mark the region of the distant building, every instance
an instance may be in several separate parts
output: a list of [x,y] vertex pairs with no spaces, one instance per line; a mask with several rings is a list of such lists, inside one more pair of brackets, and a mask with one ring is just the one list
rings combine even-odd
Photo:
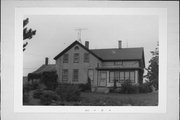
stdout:
[[131,80],[132,83],[137,84],[141,84],[143,80],[143,74],[145,66],[144,54],[144,50],[142,47],[134,48],[122,48],[122,42],[118,41],[119,48],[107,49],[89,49],[89,42],[87,41],[85,42],[85,46],[80,43],[81,42],[75,41],[65,49],[61,52],[54,58],[56,61],[56,69],[58,76],[58,78],[59,82],[68,83],[72,83],[76,84],[83,83],[87,83],[89,77],[91,81],[92,86],[95,87],[112,87],[114,84],[114,80],[118,81],[117,82],[117,86],[121,86],[121,82],[122,83],[126,80]]

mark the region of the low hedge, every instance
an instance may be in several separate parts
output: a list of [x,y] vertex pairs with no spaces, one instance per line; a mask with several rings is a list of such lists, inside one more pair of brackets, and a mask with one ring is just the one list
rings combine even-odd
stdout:
[[123,84],[122,82],[120,93],[129,94],[139,93],[139,89],[138,85],[133,85],[130,80],[125,80]]
[[142,93],[147,93],[152,92],[152,89],[151,85],[152,87],[151,83],[147,82],[146,83],[140,84],[139,87],[139,92]]

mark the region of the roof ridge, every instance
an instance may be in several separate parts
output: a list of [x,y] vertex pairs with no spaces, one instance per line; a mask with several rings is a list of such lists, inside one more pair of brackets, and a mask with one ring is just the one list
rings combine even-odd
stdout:
[[[48,65],[56,65],[54,64],[47,64]],[[45,64],[43,64],[43,65],[47,65]]]
[[[118,50],[119,48],[99,48],[101,49],[88,49],[91,50],[112,50],[110,49]],[[130,48],[121,48],[119,49],[129,49],[142,48],[143,50],[143,47],[132,47]]]

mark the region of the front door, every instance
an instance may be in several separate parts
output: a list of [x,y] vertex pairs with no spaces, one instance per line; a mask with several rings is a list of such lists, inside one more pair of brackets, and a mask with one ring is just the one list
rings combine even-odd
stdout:
[[101,71],[100,73],[99,86],[106,86],[107,82],[107,72],[105,71]]
[[89,69],[88,72],[88,77],[89,77],[91,81],[91,85],[94,85],[94,70],[93,69]]

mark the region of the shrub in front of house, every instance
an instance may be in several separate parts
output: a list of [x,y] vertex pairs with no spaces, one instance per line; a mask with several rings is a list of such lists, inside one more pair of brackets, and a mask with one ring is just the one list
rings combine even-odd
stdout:
[[39,84],[40,83],[36,82],[30,85],[31,89],[31,90],[35,90],[39,88]]
[[32,88],[33,87],[28,84],[24,84],[23,87],[23,93],[28,92],[32,89]]
[[32,90],[35,90],[39,88],[39,84],[38,83],[34,83],[32,84],[24,84],[23,86],[23,90],[24,92],[28,92]]
[[23,92],[23,105],[28,104],[29,100],[29,96],[28,92]]
[[88,78],[88,82],[85,84],[79,84],[79,88],[81,92],[90,92],[91,90],[91,82],[90,78]]
[[23,104],[27,104],[29,101],[29,92],[32,88],[30,85],[26,84],[24,84],[23,87]]
[[42,82],[46,87],[46,89],[51,90],[55,90],[58,84],[57,80],[58,76],[57,76],[56,72],[43,72],[41,80],[41,84]]
[[109,87],[109,92],[112,93],[121,93],[121,88],[119,87],[116,88],[112,87],[110,89]]
[[44,90],[40,96],[40,103],[43,105],[49,105],[57,102],[57,100],[58,102],[60,98],[59,97],[56,93],[57,92],[55,92],[51,90]]
[[140,84],[139,87],[139,92],[142,93],[147,93],[152,92],[152,90],[151,83],[149,82],[145,82],[147,83]]
[[80,101],[80,96],[81,92],[79,88],[79,85],[77,84],[70,84],[66,83],[63,83],[59,84],[56,90],[56,92],[60,97],[61,101]]
[[81,92],[87,92],[91,91],[91,81],[89,77],[88,78],[88,82],[85,84],[79,84],[79,88]]
[[33,94],[33,98],[38,99],[40,99],[40,97],[43,93],[43,90],[39,89],[38,89],[34,91]]
[[79,88],[81,92],[85,92],[90,91],[89,85],[87,84],[79,84]]
[[130,80],[126,80],[121,84],[121,88],[120,93],[126,94],[130,94],[139,93],[139,89],[138,85],[133,85],[131,81]]

